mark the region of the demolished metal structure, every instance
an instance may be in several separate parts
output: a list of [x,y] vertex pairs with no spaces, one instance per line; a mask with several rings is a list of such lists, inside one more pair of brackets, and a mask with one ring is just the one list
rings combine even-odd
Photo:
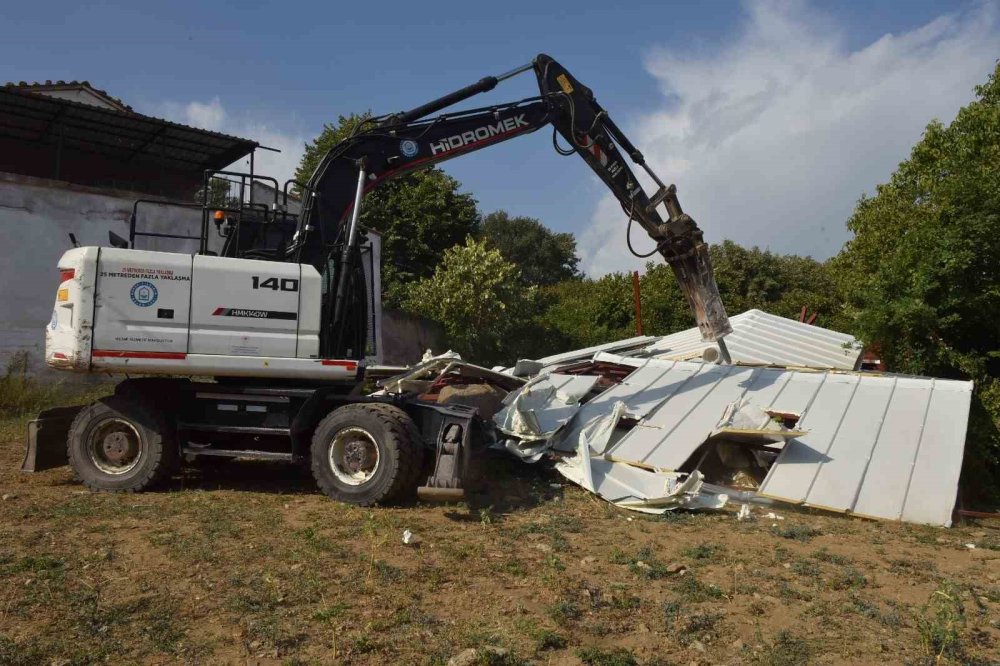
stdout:
[[[636,490],[636,467],[668,477],[698,470],[711,442],[723,441],[774,455],[755,496],[869,517],[948,526],[957,491],[972,389],[972,382],[861,373],[733,366],[598,355],[594,359],[636,368],[624,381],[583,405],[571,422],[550,440],[552,448],[590,461],[593,475],[602,478],[591,489],[613,501],[624,485],[635,490],[633,502],[660,497],[662,479],[650,477]],[[726,411],[739,404],[749,404],[774,416],[796,417],[795,429],[772,430],[767,422],[755,428],[721,426]]]
[[661,338],[639,337],[519,364],[501,373],[465,363],[452,356],[436,357],[385,383],[390,391],[413,390],[441,400],[441,387],[477,381],[490,384],[506,397],[492,418],[497,444],[528,463],[550,457],[561,475],[605,499],[630,510],[658,513],[679,508],[720,508],[728,502],[787,503],[867,517],[949,526],[960,474],[973,382],[855,372],[862,346],[851,336],[752,310],[732,318],[735,332],[728,337],[735,365],[717,365],[696,328]]
[[[853,370],[858,369],[862,352],[862,346],[853,336],[753,309],[729,318],[734,331],[725,338],[733,363]],[[673,360],[716,360],[714,343],[704,341],[698,329],[692,328],[662,337],[641,350],[642,355]]]

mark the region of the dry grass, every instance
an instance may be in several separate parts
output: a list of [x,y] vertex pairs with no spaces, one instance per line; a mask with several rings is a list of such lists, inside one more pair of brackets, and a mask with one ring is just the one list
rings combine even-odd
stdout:
[[[0,492],[15,495],[0,503],[0,664],[109,663],[442,664],[462,649],[498,646],[510,650],[502,657],[481,650],[480,663],[626,664],[707,663],[990,663],[1000,651],[1000,525],[985,522],[943,530],[782,511],[785,521],[737,522],[731,514],[683,514],[657,518],[618,511],[544,469],[498,458],[492,462],[490,491],[460,506],[418,505],[370,510],[336,504],[317,493],[310,478],[288,467],[236,462],[211,470],[187,472],[161,491],[131,496],[92,494],[72,482],[67,469],[26,476],[17,472],[24,419],[5,422],[0,453]],[[423,539],[417,548],[402,545],[402,530],[411,529]]]

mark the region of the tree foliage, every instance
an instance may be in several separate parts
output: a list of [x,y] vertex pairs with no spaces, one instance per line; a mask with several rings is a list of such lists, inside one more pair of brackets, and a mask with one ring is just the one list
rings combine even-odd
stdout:
[[530,285],[549,286],[581,276],[578,268],[579,258],[576,253],[576,241],[572,233],[557,233],[548,229],[536,218],[516,216],[512,217],[505,211],[501,210],[483,216],[480,227],[480,237],[492,248],[499,250],[502,255],[520,269],[523,281]]
[[970,441],[974,447],[975,473],[985,461],[995,472],[1000,465],[1000,352],[1000,210],[1000,65],[985,84],[977,88],[977,99],[961,110],[949,126],[932,121],[907,160],[900,164],[888,183],[878,186],[875,196],[861,199],[847,225],[855,235],[834,262],[838,284],[847,301],[854,331],[867,343],[876,345],[892,369],[902,372],[974,379],[977,384],[975,410]]
[[[810,313],[818,313],[817,324],[833,327],[843,319],[843,307],[837,294],[828,264],[805,257],[775,254],[755,248],[746,249],[728,240],[710,248],[717,281],[727,312],[731,315],[755,308],[797,320],[804,305]],[[594,345],[636,335],[635,311],[631,277],[626,273],[612,273],[599,278],[563,282],[542,292],[548,298],[540,322],[565,343],[564,348]],[[694,323],[693,315],[669,266],[663,262],[648,262],[640,279],[643,330],[645,334],[662,335],[692,327]]]
[[443,259],[431,277],[422,280],[411,286],[405,298],[406,309],[441,323],[454,349],[470,360],[483,365],[511,362],[511,338],[519,336],[519,327],[529,325],[536,312],[537,295],[536,287],[524,287],[518,268],[482,241],[469,237],[465,245],[456,246],[445,251]]
[[332,148],[351,135],[359,126],[363,122],[373,117],[371,111],[367,111],[361,114],[339,115],[337,122],[324,124],[323,129],[316,139],[306,145],[298,167],[294,175],[294,179],[302,184],[308,182],[321,160]]
[[[432,167],[385,181],[367,195],[362,203],[361,225],[382,234],[382,279],[384,300],[388,306],[396,306],[404,300],[407,285],[417,279],[430,276],[441,259],[445,250],[461,242],[478,228],[477,202],[470,194],[461,192],[458,181],[436,168]],[[319,136],[306,147],[295,178],[301,182],[307,181],[325,154],[338,143],[349,136],[359,124],[369,117],[370,113],[340,116],[337,123],[326,125]]]
[[751,309],[760,309],[783,317],[798,319],[804,305],[808,312],[817,314],[816,324],[833,328],[844,322],[842,301],[836,292],[835,284],[828,262],[819,262],[811,258],[794,255],[781,255],[757,248],[746,248],[727,240],[710,248],[717,283],[729,314],[735,314]]

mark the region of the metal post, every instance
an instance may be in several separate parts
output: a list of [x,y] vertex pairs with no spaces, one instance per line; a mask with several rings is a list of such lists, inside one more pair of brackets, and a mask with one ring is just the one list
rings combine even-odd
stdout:
[[513,77],[519,74],[529,70],[534,67],[534,63],[531,62],[526,64],[504,73],[497,76],[496,78],[498,82],[500,82]]
[[638,271],[633,271],[632,276],[633,297],[635,312],[636,334],[638,336],[644,336],[643,328],[641,302],[640,281]]
[[347,241],[345,245],[343,254],[342,261],[346,261],[350,251],[354,246],[360,214],[361,204],[366,178],[366,172],[363,163],[359,170],[359,174],[353,206]]
[[367,175],[363,160],[359,165],[359,173],[348,234],[345,240],[340,263],[338,267],[338,279],[332,324],[338,327],[336,342],[338,347],[332,351],[338,354],[340,353],[340,338],[343,330],[342,317],[348,282],[351,273],[349,263],[356,241],[362,199]]
[[[255,170],[254,172],[255,160],[255,149],[251,151],[249,163],[250,167],[250,184],[249,203],[251,207],[254,202],[254,195],[253,190],[254,178]],[[242,207],[242,201],[241,204]]]

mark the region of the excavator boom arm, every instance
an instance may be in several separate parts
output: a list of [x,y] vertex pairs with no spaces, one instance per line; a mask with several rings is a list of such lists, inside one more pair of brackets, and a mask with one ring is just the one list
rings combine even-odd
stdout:
[[[288,258],[319,267],[327,263],[332,248],[341,247],[343,259],[336,278],[337,298],[330,314],[332,326],[342,328],[350,272],[348,264],[354,242],[358,216],[352,214],[364,194],[388,179],[526,134],[551,125],[566,145],[561,149],[554,135],[552,140],[560,154],[578,154],[617,198],[631,223],[636,221],[657,245],[646,257],[657,252],[670,264],[694,313],[704,340],[720,340],[732,330],[720,298],[701,229],[681,208],[673,185],[667,186],[651,170],[644,159],[587,88],[551,57],[540,53],[530,64],[497,77],[490,77],[408,111],[366,121],[324,156],[305,188],[307,196],[294,241],[287,251]],[[499,82],[530,69],[536,73],[541,96],[515,102],[425,118],[476,94],[492,90]],[[625,159],[625,154],[660,187],[650,198]],[[667,213],[665,222],[656,209],[662,203]]]

